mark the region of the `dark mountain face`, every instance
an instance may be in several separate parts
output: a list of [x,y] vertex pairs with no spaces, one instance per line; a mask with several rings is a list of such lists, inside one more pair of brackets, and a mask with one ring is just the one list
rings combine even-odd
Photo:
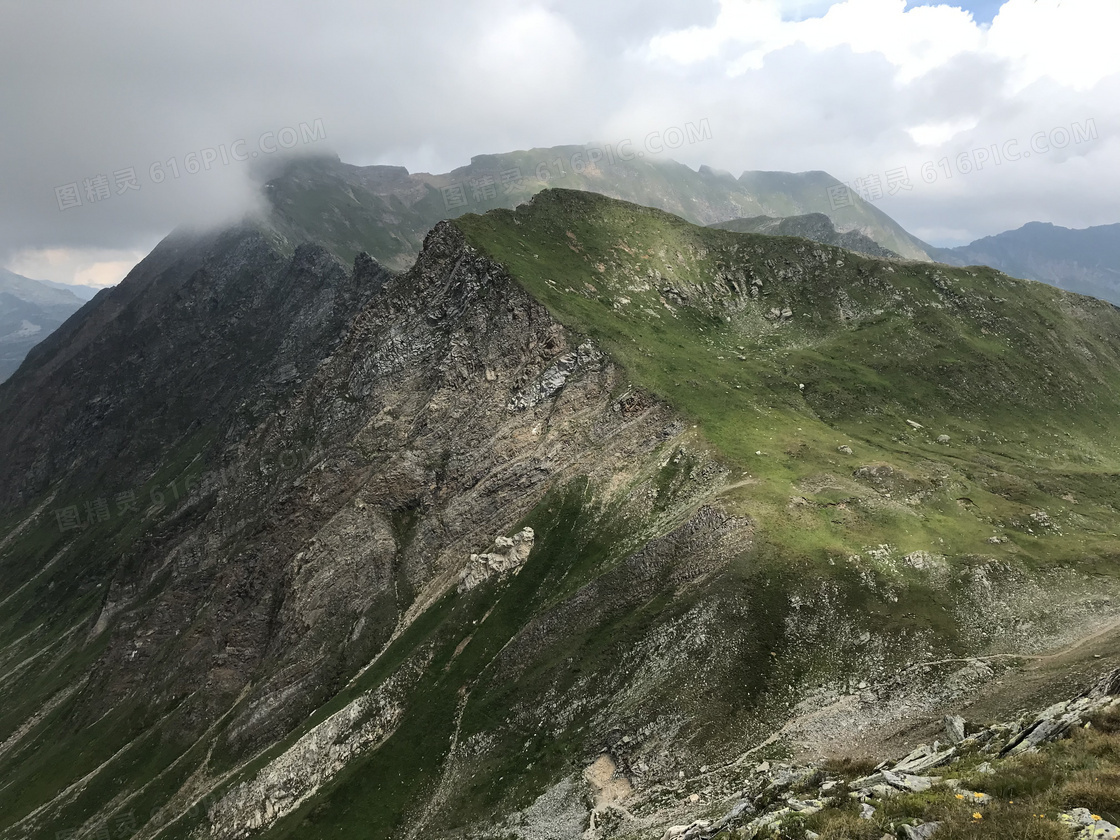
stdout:
[[1014,276],[1032,279],[1082,294],[1091,295],[1120,305],[1120,224],[1106,225],[1077,230],[1060,227],[1049,223],[1032,222],[1018,229],[978,240],[968,245],[950,249],[937,249],[933,256],[937,259],[952,265],[987,265]]
[[897,254],[883,247],[868,237],[856,231],[839,233],[830,219],[821,212],[803,215],[778,218],[763,216],[732,220],[711,225],[715,228],[738,232],[783,236],[795,236],[879,258],[898,258]]
[[11,507],[40,495],[64,478],[83,487],[127,487],[142,483],[158,461],[187,440],[207,450],[221,442],[230,427],[241,429],[280,400],[293,383],[309,375],[358,309],[386,275],[367,259],[350,274],[321,248],[301,248],[291,257],[282,256],[258,229],[247,227],[208,236],[179,235],[166,240],[119,285],[105,293],[31,352],[28,365],[0,388],[0,503]]
[[0,269],[0,382],[6,379],[18,368],[30,349],[45,338],[80,308],[84,301],[71,292]]
[[[666,213],[578,191],[548,190],[523,206],[436,224],[409,271],[394,275],[361,254],[350,268],[335,255],[383,233],[374,215],[357,225],[354,184],[334,172],[274,186],[288,212],[223,232],[169,236],[120,286],[103,293],[34,351],[0,397],[0,840],[114,833],[149,838],[497,836],[595,838],[663,832],[693,800],[740,791],[743,770],[773,738],[823,754],[852,735],[943,711],[1014,677],[1014,654],[1094,635],[1116,601],[1113,486],[1120,459],[1110,423],[1120,408],[1120,318],[1113,306],[993,272],[872,258],[803,240],[699,228]],[[369,192],[399,190],[401,171],[363,171]],[[299,196],[315,194],[317,214],[300,216]],[[1034,682],[1040,694],[1065,672]]]

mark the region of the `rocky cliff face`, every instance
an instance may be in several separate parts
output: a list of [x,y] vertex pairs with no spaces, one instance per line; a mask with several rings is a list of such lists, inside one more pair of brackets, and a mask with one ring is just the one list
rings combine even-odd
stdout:
[[[95,638],[94,659],[77,668],[56,660],[48,670],[55,681],[85,686],[73,703],[31,723],[6,745],[14,768],[31,766],[35,724],[63,718],[78,726],[121,711],[164,710],[155,727],[176,744],[205,743],[225,757],[224,773],[196,767],[190,783],[153,812],[157,825],[192,796],[204,795],[243,759],[283,738],[380,655],[423,614],[445,602],[472,554],[484,551],[553,492],[570,517],[619,517],[610,500],[641,480],[650,455],[688,439],[686,427],[642,393],[625,391],[620,371],[589,344],[580,344],[498,266],[469,249],[456,229],[441,225],[429,238],[423,257],[409,274],[391,278],[360,261],[352,275],[315,250],[300,250],[287,265],[254,234],[216,242],[179,286],[158,291],[178,298],[175,310],[154,306],[141,294],[102,313],[69,344],[45,348],[42,366],[7,386],[9,511],[25,497],[56,505],[59,489],[99,492],[89,476],[115,476],[117,488],[162,468],[141,445],[157,436],[173,445],[193,430],[213,423],[217,430],[191,454],[184,474],[162,471],[183,497],[159,510],[144,497],[142,537],[124,543],[132,523],[94,518],[55,536],[44,526],[44,502],[17,517],[10,537],[36,531],[51,543],[44,567],[28,568],[23,546],[10,540],[3,560],[14,581],[39,594],[8,618],[11,629],[51,614],[80,619],[55,651],[79,653]],[[364,699],[349,714],[374,720],[355,729],[357,752],[389,734],[406,700]],[[653,525],[669,529],[719,486],[725,473],[713,466],[700,469]],[[98,538],[119,545],[124,555],[84,571],[77,585],[62,593],[54,583],[74,568],[76,548]],[[626,614],[635,594],[618,604],[599,597],[589,615],[564,618],[563,627]],[[128,356],[98,376],[83,360],[128,337]],[[48,815],[17,813],[6,829],[12,837],[45,832]],[[12,664],[52,632],[49,621],[4,649]],[[408,653],[412,689],[434,652],[422,644]],[[516,670],[532,662],[537,646],[510,644],[503,655]],[[51,809],[80,809],[81,791],[60,784]],[[194,310],[211,306],[226,316],[200,336]],[[42,675],[17,670],[4,693],[10,697]],[[333,759],[321,778],[304,779],[296,802],[343,766]],[[349,325],[339,300],[369,302]],[[173,396],[184,412],[142,411]],[[701,573],[705,563],[690,555],[682,583]],[[67,412],[75,405],[102,405],[98,416]],[[657,553],[647,575],[677,559]],[[289,810],[270,799],[268,823]],[[232,375],[217,381],[205,373],[223,364]],[[60,389],[37,401],[29,396],[54,382]],[[251,353],[238,343],[242,329],[252,332]],[[562,626],[538,631],[562,644]],[[139,749],[128,732],[114,748]],[[712,525],[691,524],[697,540]],[[639,546],[639,531],[622,541]],[[381,684],[367,698],[385,698]]]

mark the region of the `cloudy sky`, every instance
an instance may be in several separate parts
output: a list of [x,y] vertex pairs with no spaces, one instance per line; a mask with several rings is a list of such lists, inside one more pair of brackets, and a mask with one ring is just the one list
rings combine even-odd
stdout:
[[[569,143],[621,141],[707,119],[712,137],[671,153],[683,163],[727,169],[825,170],[858,188],[915,234],[935,244],[957,244],[1037,220],[1075,227],[1120,222],[1120,11],[1120,0],[966,0],[964,8],[928,0],[513,0],[415,0],[411,2],[97,2],[62,4],[0,1],[0,174],[0,264],[27,276],[97,285],[115,282],[166,233],[179,223],[208,223],[238,216],[254,202],[248,166],[281,149],[334,151],[349,163],[397,163],[415,171],[445,172],[481,153]],[[912,189],[888,191],[888,173],[906,169]]]

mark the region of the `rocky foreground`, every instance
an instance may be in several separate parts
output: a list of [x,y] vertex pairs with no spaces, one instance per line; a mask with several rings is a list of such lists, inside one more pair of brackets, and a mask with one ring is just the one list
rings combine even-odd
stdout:
[[[1031,717],[979,727],[956,715],[944,718],[945,741],[920,745],[902,758],[866,768],[860,762],[844,761],[819,765],[761,761],[744,774],[742,788],[715,813],[667,828],[660,840],[711,840],[715,838],[851,838],[921,840],[937,837],[1035,837],[1120,838],[1120,734],[1120,669],[1115,669],[1078,697],[1052,705]],[[611,813],[598,814],[600,825],[611,822]],[[587,836],[598,834],[594,824]]]

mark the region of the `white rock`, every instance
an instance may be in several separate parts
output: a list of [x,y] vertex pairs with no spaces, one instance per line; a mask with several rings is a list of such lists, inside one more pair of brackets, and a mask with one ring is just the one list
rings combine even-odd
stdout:
[[471,554],[467,564],[461,572],[458,587],[459,592],[469,591],[494,576],[519,571],[528,558],[535,540],[535,534],[532,528],[526,527],[511,538],[502,536],[495,539],[495,551],[483,555]]

